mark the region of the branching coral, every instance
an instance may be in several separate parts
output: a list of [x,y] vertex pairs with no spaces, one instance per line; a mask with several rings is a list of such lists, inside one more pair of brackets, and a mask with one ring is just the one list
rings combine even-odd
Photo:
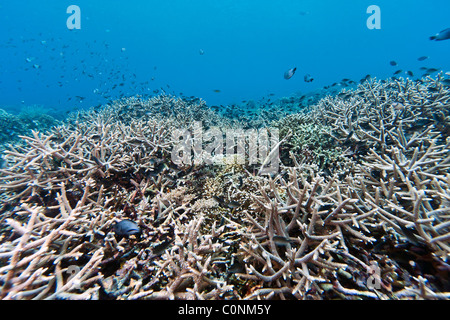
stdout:
[[[442,85],[439,77],[415,82],[408,80],[368,81],[352,91],[344,91],[334,97],[326,97],[303,113],[277,121],[282,136],[257,164],[231,162],[177,166],[170,160],[173,146],[172,128],[199,129],[195,121],[201,121],[205,127],[233,128],[245,124],[218,116],[201,101],[189,101],[167,96],[154,97],[148,100],[137,97],[123,99],[103,108],[81,112],[71,116],[68,122],[47,132],[35,132],[7,150],[1,173],[2,207],[0,211],[0,298],[5,299],[410,299],[449,299],[450,193],[449,89]],[[279,147],[281,152],[280,171],[267,175],[260,174],[268,156]],[[133,221],[142,231],[137,235],[119,236],[113,226],[124,219]],[[244,147],[244,157],[248,157],[250,148]]]

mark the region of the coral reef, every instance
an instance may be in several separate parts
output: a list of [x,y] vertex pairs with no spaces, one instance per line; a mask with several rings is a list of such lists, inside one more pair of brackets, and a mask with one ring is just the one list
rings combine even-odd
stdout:
[[46,131],[59,123],[55,118],[48,114],[46,110],[37,105],[23,108],[22,109],[19,114],[15,115],[8,112],[0,108],[0,145],[12,142],[16,142],[19,140],[19,136],[29,134],[33,130],[42,130]]
[[[262,119],[256,125],[270,124],[279,129],[281,140],[274,148],[280,148],[280,169],[277,174],[259,175],[261,163],[251,165],[228,156],[220,163],[176,166],[171,160],[173,128],[193,128],[196,121],[201,121],[204,127],[245,128],[249,123],[217,114],[200,100],[187,101],[169,96],[126,98],[104,107],[74,114],[64,123],[46,132],[34,131],[19,144],[11,145],[5,152],[5,162],[0,171],[1,188],[0,231],[0,299],[449,299],[450,209],[450,157],[449,118],[450,90],[442,84],[439,76],[418,81],[395,79],[384,81],[370,79],[351,90],[323,98],[300,113],[277,119]],[[114,224],[131,219],[141,231],[128,236],[116,234]]]

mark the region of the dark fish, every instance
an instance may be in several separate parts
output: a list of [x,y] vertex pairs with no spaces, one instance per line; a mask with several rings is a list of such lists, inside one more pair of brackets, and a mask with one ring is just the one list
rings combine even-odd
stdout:
[[398,70],[394,72],[394,75],[400,74],[403,70]]
[[220,91],[222,90],[216,89],[214,90],[213,91],[213,92],[218,93],[222,92]]
[[450,28],[448,28],[446,29],[441,31],[435,35],[430,37],[429,39],[432,40],[439,41],[446,40],[450,39]]
[[314,80],[311,76],[310,74],[306,74],[304,77],[304,81],[310,83],[308,82],[312,82]]
[[406,74],[412,77],[414,76],[413,72],[411,71],[407,71]]
[[402,231],[403,235],[412,243],[416,245],[420,244],[421,240],[415,235],[413,230],[406,227],[400,224],[399,225]]
[[395,61],[390,61],[390,65],[393,66],[397,66],[397,62]]
[[168,239],[170,240],[167,240],[158,245],[154,246],[152,251],[154,256],[158,256],[164,253],[165,251],[170,245],[173,241],[173,239]]
[[281,246],[286,246],[290,243],[292,242],[292,241],[285,237],[281,236],[273,236],[272,240],[273,240],[276,245]]
[[422,56],[417,59],[419,61],[423,61],[429,58],[428,56]]
[[212,198],[220,204],[223,204],[224,202],[223,198],[218,196],[213,196]]
[[343,144],[345,147],[350,141],[352,140],[350,140],[352,136],[354,133],[353,129],[352,131],[350,131],[346,139]]
[[284,78],[287,80],[291,78],[295,73],[296,71],[296,67],[293,68],[288,70],[284,73]]
[[226,206],[231,209],[233,209],[238,208],[241,204],[239,202],[235,201],[232,201],[228,203],[227,202]]
[[116,235],[120,237],[128,237],[132,235],[138,236],[141,234],[141,230],[138,225],[134,222],[130,220],[123,220],[113,225],[113,230]]
[[439,69],[433,68],[428,68],[427,71],[429,73],[433,73],[439,71]]
[[450,79],[445,79],[440,81],[442,82],[445,86],[450,86]]
[[428,91],[433,92],[439,92],[439,89],[438,89],[434,87],[428,87]]

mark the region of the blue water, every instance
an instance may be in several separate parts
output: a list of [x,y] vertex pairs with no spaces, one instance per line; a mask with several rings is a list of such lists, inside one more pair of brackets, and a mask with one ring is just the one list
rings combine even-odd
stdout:
[[[356,81],[369,74],[380,79],[388,78],[398,69],[414,71],[414,78],[420,77],[422,66],[437,68],[445,72],[450,70],[450,40],[437,42],[428,40],[430,36],[450,26],[450,2],[446,0],[421,1],[353,0],[336,1],[264,0],[227,0],[107,1],[22,1],[3,1],[0,5],[1,28],[0,35],[0,108],[13,111],[25,106],[37,104],[59,111],[91,107],[120,97],[141,94],[159,94],[162,87],[166,93],[204,98],[208,105],[239,103],[241,100],[258,99],[271,93],[278,97],[314,91],[347,77]],[[78,5],[81,10],[81,30],[69,30],[66,25],[68,5]],[[370,15],[365,12],[371,4],[381,8],[381,29],[368,30],[366,22]],[[289,80],[283,79],[283,72],[297,66],[297,73]],[[303,79],[304,74],[310,74],[315,80],[307,84]],[[430,57],[422,63],[416,59],[425,55]],[[394,67],[388,63],[393,59],[399,64]]]

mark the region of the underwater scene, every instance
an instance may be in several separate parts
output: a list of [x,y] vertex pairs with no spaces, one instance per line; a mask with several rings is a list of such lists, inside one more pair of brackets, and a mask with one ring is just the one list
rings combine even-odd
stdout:
[[450,296],[450,4],[449,0],[373,0],[279,0],[234,0],[24,1],[1,2],[0,67],[0,300],[13,300],[448,300]]

